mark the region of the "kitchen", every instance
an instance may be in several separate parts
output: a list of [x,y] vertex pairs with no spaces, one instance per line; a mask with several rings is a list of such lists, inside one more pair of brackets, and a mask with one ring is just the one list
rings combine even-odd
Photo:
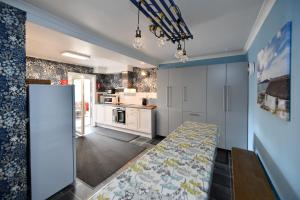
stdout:
[[0,0],[0,155],[0,199],[48,199],[52,200],[121,199],[267,199],[300,199],[299,172],[300,163],[297,148],[299,139],[300,120],[299,104],[300,94],[295,85],[299,85],[300,64],[299,55],[299,14],[300,4],[298,0],[224,0],[220,1],[168,0],[85,0]]

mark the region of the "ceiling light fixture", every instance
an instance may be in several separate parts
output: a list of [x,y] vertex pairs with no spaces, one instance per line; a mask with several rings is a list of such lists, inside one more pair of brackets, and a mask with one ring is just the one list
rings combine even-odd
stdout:
[[170,41],[175,44],[178,43],[177,50],[175,57],[185,63],[188,59],[185,47],[183,51],[180,43],[182,40],[185,44],[185,40],[193,39],[193,36],[190,31],[182,17],[181,12],[178,6],[174,2],[174,0],[130,0],[138,9],[138,25],[133,45],[135,48],[140,49],[143,44],[141,36],[141,32],[139,28],[139,17],[140,11],[150,20],[150,24],[149,29],[158,39],[158,46],[162,47],[166,45],[166,41]]
[[[143,46],[143,42],[140,28],[139,27],[139,21],[140,13],[140,9],[138,9],[138,21],[137,28],[135,36],[133,43],[133,47],[137,49],[141,49]],[[139,8],[141,5],[141,1],[139,4]]]
[[183,53],[182,47],[180,43],[181,42],[178,42],[177,51],[176,51],[174,56],[176,57],[174,58],[180,59],[182,57]]
[[82,60],[86,60],[90,59],[90,56],[78,53],[67,51],[65,51],[60,54],[63,56],[73,58]]
[[189,58],[188,58],[185,47],[185,39],[184,42],[184,47],[182,52],[182,56],[180,58],[181,62],[185,63],[186,62],[187,62]]

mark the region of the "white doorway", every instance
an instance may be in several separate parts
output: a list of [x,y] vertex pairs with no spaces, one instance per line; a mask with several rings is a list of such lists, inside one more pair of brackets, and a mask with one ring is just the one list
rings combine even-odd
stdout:
[[78,73],[68,72],[68,80],[69,84],[73,84],[75,87],[75,109],[75,124],[76,134],[79,136],[84,136],[86,133],[86,128],[90,126],[94,126],[94,111],[95,97],[96,77],[95,75],[83,74]]

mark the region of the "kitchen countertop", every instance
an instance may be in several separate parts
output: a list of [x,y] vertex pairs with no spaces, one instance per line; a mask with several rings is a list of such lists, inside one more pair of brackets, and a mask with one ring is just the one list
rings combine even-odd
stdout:
[[145,105],[128,104],[106,104],[96,103],[96,105],[103,105],[107,106],[122,107],[134,108],[143,109],[149,109],[151,110],[156,109],[157,106],[155,105],[149,105],[143,106]]

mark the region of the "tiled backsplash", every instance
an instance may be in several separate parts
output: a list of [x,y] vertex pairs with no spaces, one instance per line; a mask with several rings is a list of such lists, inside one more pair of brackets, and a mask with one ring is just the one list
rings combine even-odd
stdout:
[[124,95],[124,93],[119,93],[120,101],[120,103],[129,104],[134,104],[141,105],[142,103],[142,98],[147,98],[148,100],[148,104],[153,104],[157,103],[153,101],[149,101],[149,99],[156,99],[157,97],[157,93],[155,92],[149,93],[151,92],[137,92],[137,93],[131,96],[132,95]]

